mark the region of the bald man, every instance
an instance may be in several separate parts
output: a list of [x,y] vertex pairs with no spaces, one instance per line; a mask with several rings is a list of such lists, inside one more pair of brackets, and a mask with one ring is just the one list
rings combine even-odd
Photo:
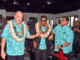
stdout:
[[[10,21],[8,21],[1,36],[2,36],[1,49],[1,56],[4,60],[7,54],[7,60],[24,60],[24,54],[23,56],[24,52],[24,48],[25,38],[33,39],[34,38],[39,36],[40,34],[40,32],[36,33],[36,35],[30,35],[29,30],[28,32],[27,26],[24,21],[23,23],[22,21],[23,17],[23,13],[21,11],[17,11],[14,16],[14,19]],[[4,50],[5,45],[5,43],[7,48],[6,49],[6,54]]]

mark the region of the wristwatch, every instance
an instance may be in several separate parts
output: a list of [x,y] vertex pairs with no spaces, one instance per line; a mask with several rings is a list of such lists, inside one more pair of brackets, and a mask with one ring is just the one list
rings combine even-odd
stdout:
[[63,45],[59,45],[62,47],[63,47]]

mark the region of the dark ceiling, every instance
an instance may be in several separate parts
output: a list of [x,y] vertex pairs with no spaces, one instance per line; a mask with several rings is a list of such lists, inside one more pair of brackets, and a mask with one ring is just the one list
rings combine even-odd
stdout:
[[[11,11],[11,12],[14,12],[18,10],[21,10],[22,12],[31,12],[31,13],[52,13],[52,14],[62,13],[63,12],[73,11],[78,9],[80,9],[80,0],[16,0],[17,3],[16,4],[13,4],[14,3],[14,0],[0,0],[0,9],[6,9],[6,11]],[[28,3],[30,3],[30,5]],[[50,2],[50,3],[49,3]],[[28,4],[28,5],[27,4]]]

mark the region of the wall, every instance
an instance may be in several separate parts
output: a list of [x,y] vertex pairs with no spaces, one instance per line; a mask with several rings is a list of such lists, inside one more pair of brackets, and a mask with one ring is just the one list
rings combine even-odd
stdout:
[[[27,13],[23,12],[24,17],[24,21],[27,23],[29,21],[29,17],[37,17],[37,21],[39,22],[40,21],[40,17],[43,15],[46,15],[49,20],[53,19],[53,14],[47,14],[35,13]],[[15,12],[6,12],[6,16],[14,16]]]
[[79,10],[68,12],[62,13],[53,15],[55,20],[57,18],[55,17],[60,17],[67,16],[78,15],[79,17],[78,21],[79,20],[80,22],[80,9],[77,9]]
[[[78,15],[79,17],[79,21],[80,19],[80,9],[77,9],[79,10],[67,12],[58,14],[53,15],[55,14],[47,14],[35,13],[27,13],[23,12],[24,16],[24,19],[26,23],[29,21],[29,17],[37,17],[37,21],[39,22],[40,21],[40,17],[43,15],[46,15],[50,21],[51,20],[53,19],[54,21],[54,25],[56,21],[56,19],[55,21],[56,17],[71,16],[74,15]],[[14,16],[15,12],[6,12],[6,16]],[[4,13],[4,15],[5,15],[5,14]]]
[[0,9],[0,15],[2,15],[2,17],[6,17],[6,10],[2,9]]

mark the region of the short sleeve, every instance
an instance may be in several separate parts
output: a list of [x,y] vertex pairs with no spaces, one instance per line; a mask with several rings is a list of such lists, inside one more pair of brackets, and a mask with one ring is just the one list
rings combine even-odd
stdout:
[[7,39],[9,32],[9,27],[7,23],[4,28],[3,32],[1,36],[2,37]]
[[55,35],[56,28],[56,26],[53,30],[52,28],[52,31]]
[[57,29],[59,25],[57,25],[53,30],[52,28],[52,32],[55,34]]
[[71,30],[72,31],[68,31],[67,36],[67,42],[73,43],[74,35],[73,31]]
[[27,32],[26,39],[29,35],[30,37],[30,31],[29,33],[28,29],[26,29]]

